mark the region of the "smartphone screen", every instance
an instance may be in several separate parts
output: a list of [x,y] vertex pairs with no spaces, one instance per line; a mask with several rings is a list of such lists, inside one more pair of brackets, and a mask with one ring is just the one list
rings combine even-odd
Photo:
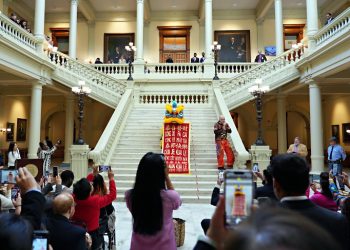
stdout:
[[111,170],[111,166],[105,165],[99,165],[99,172],[109,172],[107,171]]
[[47,250],[48,248],[48,231],[34,231],[33,235],[32,250]]
[[18,174],[18,170],[14,170],[2,169],[4,170],[0,170],[0,182],[1,184],[5,184],[9,183],[12,184],[16,183],[16,177]]
[[247,217],[250,213],[252,203],[253,199],[253,179],[252,172],[247,170],[227,170],[224,175],[225,179],[224,183],[225,203],[225,220],[226,226],[231,228],[238,224]]
[[19,190],[18,188],[12,188],[11,191],[11,198],[12,200],[16,200]]
[[57,177],[58,173],[58,168],[59,167],[55,166],[53,168],[53,177]]
[[258,163],[254,163],[253,166],[252,171],[255,172],[260,172],[259,168]]

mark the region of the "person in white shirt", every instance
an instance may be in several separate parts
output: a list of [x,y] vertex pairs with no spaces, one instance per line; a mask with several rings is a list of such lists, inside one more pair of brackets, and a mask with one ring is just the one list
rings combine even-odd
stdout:
[[8,168],[11,169],[15,169],[15,162],[17,159],[21,159],[20,153],[18,148],[16,142],[10,142],[8,150]]
[[56,151],[57,147],[61,142],[59,139],[56,144],[51,148],[48,146],[44,144],[39,144],[41,148],[41,150],[39,153],[39,157],[40,159],[44,159],[43,166],[43,171],[45,175],[49,172],[50,167],[51,163],[51,155]]

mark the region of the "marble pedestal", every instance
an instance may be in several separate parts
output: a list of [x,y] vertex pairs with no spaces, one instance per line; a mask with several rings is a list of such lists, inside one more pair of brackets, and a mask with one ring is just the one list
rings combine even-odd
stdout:
[[81,179],[82,178],[87,176],[88,168],[88,154],[90,150],[89,145],[83,144],[85,145],[71,145],[70,149],[71,159],[71,169],[73,172],[75,177],[75,181],[77,181]]
[[267,167],[270,163],[270,159],[272,152],[268,145],[260,146],[254,145],[253,144],[249,150],[249,151],[251,155],[252,166],[254,163],[258,163],[260,171],[261,173],[264,169],[268,168]]

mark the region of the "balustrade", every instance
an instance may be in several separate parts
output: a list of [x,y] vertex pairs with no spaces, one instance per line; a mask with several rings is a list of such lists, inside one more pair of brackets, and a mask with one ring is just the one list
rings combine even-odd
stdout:
[[139,103],[142,104],[165,104],[170,103],[174,100],[182,104],[207,104],[209,100],[208,99],[208,94],[178,94],[174,95],[162,94],[143,94],[139,96]]

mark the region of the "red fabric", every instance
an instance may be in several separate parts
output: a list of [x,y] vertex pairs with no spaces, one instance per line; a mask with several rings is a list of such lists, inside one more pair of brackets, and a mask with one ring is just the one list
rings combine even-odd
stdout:
[[218,168],[223,168],[225,164],[224,163],[224,155],[226,152],[227,162],[227,166],[228,168],[232,168],[234,163],[235,158],[233,152],[232,148],[230,144],[227,139],[224,139],[220,140],[216,140],[216,149],[218,165]]
[[100,208],[104,207],[112,203],[116,198],[116,186],[114,180],[109,180],[109,194],[103,196],[95,195],[90,196],[85,200],[77,200],[74,196],[75,204],[76,202],[75,212],[72,220],[84,222],[86,224],[88,232],[96,230],[99,226],[99,222]]
[[86,177],[89,182],[93,182],[94,177],[93,173],[89,173],[91,174],[87,174],[89,175]]

